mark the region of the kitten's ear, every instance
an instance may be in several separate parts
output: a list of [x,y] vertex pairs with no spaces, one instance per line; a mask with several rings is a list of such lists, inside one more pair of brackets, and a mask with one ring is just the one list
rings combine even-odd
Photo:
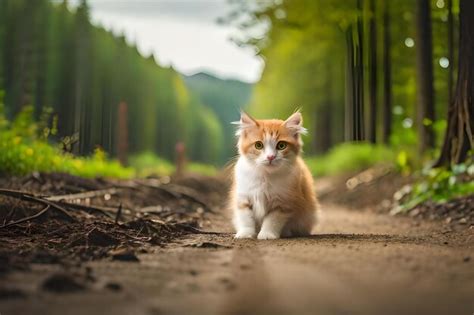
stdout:
[[295,134],[305,134],[307,133],[307,129],[303,127],[303,118],[300,112],[298,111],[294,113],[283,123],[289,129],[295,132]]
[[246,113],[242,111],[240,121],[232,122],[232,124],[238,125],[237,131],[236,132],[236,136],[240,136],[244,130],[250,128],[258,126],[258,122],[256,120]]

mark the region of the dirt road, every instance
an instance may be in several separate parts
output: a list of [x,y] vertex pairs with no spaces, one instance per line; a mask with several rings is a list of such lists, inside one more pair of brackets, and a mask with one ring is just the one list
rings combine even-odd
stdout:
[[[16,272],[8,276],[8,280],[21,286],[24,291],[32,293],[26,298],[0,300],[1,315],[21,314],[260,314],[474,314],[474,232],[471,228],[458,233],[443,224],[424,223],[407,218],[398,218],[366,212],[361,212],[324,204],[325,211],[314,236],[308,238],[286,239],[271,241],[233,240],[227,215],[213,215],[208,230],[224,232],[218,235],[192,235],[151,253],[140,255],[140,263],[99,261],[89,263],[97,280],[94,289],[68,294],[55,294],[38,291],[37,287],[49,267],[38,264],[27,277]],[[103,290],[104,282],[119,284],[117,290]]]

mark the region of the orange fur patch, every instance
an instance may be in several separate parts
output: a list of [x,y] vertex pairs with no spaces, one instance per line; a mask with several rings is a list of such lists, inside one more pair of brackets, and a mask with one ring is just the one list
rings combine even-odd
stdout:
[[283,124],[286,123],[282,120],[272,119],[270,120],[255,120],[257,125],[253,127],[247,128],[243,131],[240,137],[239,146],[240,151],[245,154],[259,154],[259,150],[255,149],[255,142],[264,140],[265,136],[268,135],[278,141],[284,141],[288,144],[287,148],[281,151],[283,155],[288,154],[288,150],[292,150],[296,154],[298,154],[300,150],[300,135],[296,134],[296,135]]

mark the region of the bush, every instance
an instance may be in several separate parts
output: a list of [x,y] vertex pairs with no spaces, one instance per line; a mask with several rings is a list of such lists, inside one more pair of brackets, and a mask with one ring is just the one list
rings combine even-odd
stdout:
[[[44,110],[38,122],[34,121],[34,110],[31,106],[26,107],[10,122],[4,114],[4,106],[1,101],[2,95],[0,95],[0,175],[13,175],[20,176],[38,172],[50,173],[55,172],[61,172],[88,178],[98,177],[131,178],[135,176],[164,175],[171,175],[175,170],[174,164],[150,152],[146,152],[130,157],[131,167],[123,167],[118,161],[109,159],[104,151],[99,148],[95,150],[94,154],[88,157],[77,157],[62,150],[59,146],[48,141],[49,135],[55,135],[57,119],[51,116],[52,112],[49,108]],[[192,162],[187,164],[187,169],[191,172],[213,176],[218,172],[214,166]]]
[[216,175],[218,171],[216,167],[212,165],[194,162],[187,163],[186,170],[192,173],[195,173],[208,176],[212,176]]
[[455,198],[474,194],[474,162],[471,160],[466,163],[456,165],[449,169],[445,168],[426,168],[422,170],[418,180],[415,184],[406,186],[396,193],[395,198],[399,204],[391,211],[394,213],[409,211],[418,205],[426,201],[431,201],[437,203],[443,203]]
[[335,175],[350,172],[360,171],[376,164],[383,163],[395,165],[396,164],[397,156],[392,150],[384,146],[374,145],[367,143],[343,143],[331,149],[327,154],[320,156],[306,158],[305,160],[313,175],[318,176]]
[[[175,172],[175,166],[169,161],[158,156],[152,152],[148,151],[132,156],[130,159],[130,163],[131,167],[137,171],[137,176],[144,177],[152,175],[156,175],[160,176],[167,175],[169,176]],[[192,162],[186,163],[186,170],[192,173],[196,173],[209,176],[217,175],[217,170],[214,166],[207,164]]]
[[40,122],[35,122],[33,118],[33,107],[25,107],[16,117],[11,123],[5,118],[3,106],[0,101],[0,174],[11,175],[25,175],[35,172],[43,172],[47,173],[56,172],[63,172],[84,177],[106,177],[127,178],[134,177],[134,169],[122,167],[119,162],[107,159],[105,152],[97,148],[91,157],[76,157],[71,154],[63,152],[59,147],[48,142],[48,135],[56,133],[55,122],[51,127],[47,123],[50,117],[50,110],[45,110],[41,116]]
[[129,158],[130,166],[137,171],[137,176],[144,177],[152,175],[157,175],[161,176],[166,175],[171,175],[175,170],[174,165],[169,161],[159,157],[152,152],[147,151],[133,156]]

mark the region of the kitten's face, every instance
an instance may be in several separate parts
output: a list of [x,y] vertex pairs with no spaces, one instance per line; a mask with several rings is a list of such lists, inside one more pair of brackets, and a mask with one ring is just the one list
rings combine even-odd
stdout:
[[271,171],[277,170],[283,166],[290,166],[295,160],[296,156],[300,153],[302,144],[300,135],[306,131],[302,126],[302,119],[301,115],[298,111],[285,121],[281,120],[255,120],[245,113],[242,114],[237,135],[239,136],[238,147],[240,155],[244,156],[250,161],[255,164],[256,167]]

